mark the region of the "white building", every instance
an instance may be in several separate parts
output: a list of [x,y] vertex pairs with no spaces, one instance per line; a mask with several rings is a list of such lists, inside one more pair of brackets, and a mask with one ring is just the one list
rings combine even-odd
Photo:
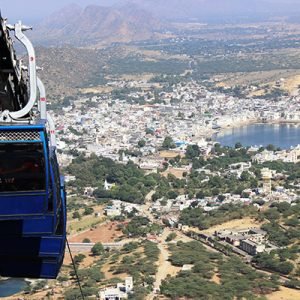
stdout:
[[131,277],[126,277],[124,283],[118,283],[116,287],[110,287],[100,290],[99,295],[101,300],[116,300],[127,299],[128,297],[128,293],[132,291],[133,289],[133,278]]

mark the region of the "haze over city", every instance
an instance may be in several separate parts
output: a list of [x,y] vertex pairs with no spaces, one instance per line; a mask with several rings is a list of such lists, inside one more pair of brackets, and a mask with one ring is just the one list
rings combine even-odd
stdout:
[[[1,14],[11,24],[20,19],[27,25],[33,25],[33,30],[23,32],[33,44],[35,51],[18,30],[8,26],[5,19],[0,20],[0,295],[8,300],[21,299],[60,299],[71,300],[84,298],[149,300],[164,299],[231,300],[236,299],[295,300],[300,298],[300,0],[112,0],[0,1]],[[64,250],[67,239],[70,246],[70,253]],[[35,62],[39,68],[35,77]]]
[[[23,1],[17,0],[5,1],[1,0],[0,4],[3,16],[8,17],[13,21],[21,19],[26,21],[37,22],[66,6],[74,4],[84,7],[92,4],[102,6],[122,6],[129,3],[133,3],[139,5],[144,8],[148,9],[156,14],[161,14],[156,9],[162,9],[170,12],[171,15],[164,14],[165,17],[176,18],[176,14],[181,10],[187,12],[187,14],[178,14],[179,17],[186,16],[190,14],[189,10],[195,10],[193,16],[194,17],[198,15],[205,19],[205,14],[212,18],[222,17],[222,14],[227,14],[235,16],[238,14],[257,14],[265,16],[286,14],[290,15],[294,15],[299,12],[299,0],[215,0],[211,1],[205,0],[187,0],[183,1],[179,0],[107,0],[91,0],[87,1],[83,0],[65,0],[43,1],[33,0]],[[200,13],[203,9],[204,13]]]

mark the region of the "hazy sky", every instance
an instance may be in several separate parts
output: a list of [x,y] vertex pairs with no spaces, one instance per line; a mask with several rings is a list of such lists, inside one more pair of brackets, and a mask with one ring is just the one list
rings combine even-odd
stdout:
[[69,4],[74,3],[78,4],[83,7],[84,7],[90,4],[111,5],[119,0],[0,0],[0,7],[2,16],[8,18],[10,23],[12,23],[18,20],[29,21],[39,20],[55,11],[60,9]]
[[[33,22],[39,20],[55,11],[60,9],[69,4],[74,3],[78,4],[83,7],[84,7],[90,4],[108,5],[112,5],[121,0],[0,0],[0,7],[3,17],[7,17],[10,23],[14,23],[16,21],[21,19],[25,22]],[[300,0],[262,0],[270,3],[300,3]],[[239,0],[245,3],[246,5],[252,0]],[[172,4],[172,0],[163,0],[168,1]],[[205,0],[199,0],[200,2]]]

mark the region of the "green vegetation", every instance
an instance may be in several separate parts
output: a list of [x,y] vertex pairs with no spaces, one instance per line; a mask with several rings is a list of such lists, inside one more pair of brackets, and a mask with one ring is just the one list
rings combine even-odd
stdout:
[[138,147],[142,148],[143,147],[146,145],[146,141],[143,139],[142,139],[138,141]]
[[179,223],[190,226],[197,227],[202,230],[218,224],[221,224],[228,221],[235,219],[241,219],[249,216],[253,217],[257,216],[257,211],[254,207],[250,206],[237,205],[229,204],[224,204],[219,207],[219,209],[213,210],[208,212],[204,212],[203,208],[187,208],[182,211],[179,219]]
[[191,159],[199,157],[200,153],[200,149],[199,149],[198,145],[188,145],[186,151],[186,158]]
[[[266,269],[286,275],[290,274],[293,271],[294,267],[293,263],[290,262],[275,253],[278,251],[272,251],[270,254],[266,253],[262,253],[257,255],[253,260],[253,262],[257,264],[260,267]],[[291,253],[292,255],[290,256],[294,257],[298,257],[295,253]],[[284,250],[290,253],[291,250],[286,249]],[[297,246],[297,251],[299,251],[298,247]]]
[[[99,288],[98,286],[100,282],[104,279],[104,275],[100,270],[99,266],[94,265],[94,266],[84,269],[78,269],[78,276],[82,285],[82,287],[83,293],[85,297],[94,296],[98,294]],[[64,299],[70,300],[77,299],[82,299],[82,297],[79,289],[77,288],[73,288],[66,290],[64,294]],[[70,276],[75,277],[75,273],[74,271],[70,271]]]
[[162,148],[167,150],[170,149],[176,148],[176,146],[172,138],[173,137],[167,136],[166,136],[163,142],[162,147]]
[[160,225],[154,223],[150,223],[149,219],[145,217],[136,216],[132,218],[132,219],[123,229],[123,233],[130,237],[143,237],[147,235],[148,234],[156,234],[161,233],[162,229]]
[[[152,288],[154,280],[154,276],[157,271],[157,263],[159,255],[159,250],[156,244],[152,242],[148,241],[144,241],[140,243],[128,243],[122,248],[121,253],[128,254],[123,257],[118,264],[114,258],[114,264],[110,269],[115,275],[124,273],[129,275],[133,277],[135,285],[135,297],[139,294],[146,294],[150,292]],[[147,284],[147,289],[141,289],[145,283]]]
[[83,261],[86,256],[85,255],[80,253],[81,254],[79,254],[75,256],[74,255],[74,260],[75,264],[79,264]]
[[262,228],[268,232],[268,237],[271,242],[279,246],[286,246],[291,245],[298,241],[300,237],[300,224],[299,220],[300,216],[300,202],[298,201],[292,205],[286,202],[278,203],[273,203],[270,209],[263,213],[262,217],[267,219],[271,222],[262,226]]
[[177,234],[174,232],[173,232],[169,234],[166,239],[166,242],[169,242],[173,240],[177,237]]
[[98,256],[102,254],[103,254],[104,250],[104,249],[103,245],[99,242],[98,242],[92,247],[91,251],[94,256]]
[[[276,278],[272,278],[256,271],[244,263],[239,258],[235,257],[227,259],[223,258],[219,253],[208,252],[201,243],[195,241],[187,243],[179,242],[176,245],[169,245],[172,254],[170,260],[173,265],[178,266],[182,266],[185,264],[192,264],[194,265],[191,271],[182,271],[175,277],[170,277],[163,281],[161,287],[161,293],[172,299],[184,298],[210,300],[219,299],[230,300],[235,298],[238,299],[261,299],[260,296],[270,293],[278,289],[278,283]],[[215,273],[221,282],[219,284],[211,280]]]
[[170,75],[183,73],[188,67],[188,62],[186,61],[172,59],[155,61],[148,61],[142,60],[137,56],[127,56],[126,58],[118,59],[115,57],[108,63],[109,65],[110,72],[114,74],[114,75],[119,74],[140,74],[144,73],[159,74],[165,74]]
[[[98,198],[103,199],[113,198],[135,203],[143,203],[145,195],[156,185],[160,177],[158,174],[145,175],[143,171],[130,161],[125,165],[117,163],[110,159],[93,155],[88,158],[80,156],[73,160],[73,161],[67,168],[67,172],[72,175],[76,176],[76,180],[70,183],[70,186],[78,190],[80,190],[87,186],[91,186],[98,187],[93,194]],[[110,190],[104,190],[104,182],[105,180],[116,185]],[[92,213],[90,208],[86,208],[85,213]]]

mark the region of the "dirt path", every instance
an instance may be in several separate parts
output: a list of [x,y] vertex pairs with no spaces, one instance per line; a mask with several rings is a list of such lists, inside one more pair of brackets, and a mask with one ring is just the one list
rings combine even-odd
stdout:
[[154,222],[155,221],[153,216],[151,212],[150,213],[150,209],[152,205],[152,196],[155,192],[155,190],[151,190],[145,197],[145,202],[141,207],[141,211],[144,215],[146,217],[152,222]]
[[162,234],[159,238],[158,240],[159,242],[158,247],[160,251],[159,259],[158,264],[158,270],[155,277],[154,288],[152,293],[148,295],[147,300],[153,300],[155,296],[155,291],[158,291],[160,287],[161,283],[167,276],[168,275],[175,276],[181,269],[180,267],[176,267],[171,264],[168,260],[170,254],[168,249],[168,245],[164,242],[166,238],[170,233],[171,232],[169,228],[165,228]]
[[158,273],[157,271],[156,279],[154,285],[154,289],[158,290],[161,284],[162,280],[164,280],[167,276],[168,275],[175,276],[181,269],[180,267],[176,267],[171,264],[168,260],[170,254],[168,250],[168,245],[164,244],[159,244],[160,253],[159,262]]

